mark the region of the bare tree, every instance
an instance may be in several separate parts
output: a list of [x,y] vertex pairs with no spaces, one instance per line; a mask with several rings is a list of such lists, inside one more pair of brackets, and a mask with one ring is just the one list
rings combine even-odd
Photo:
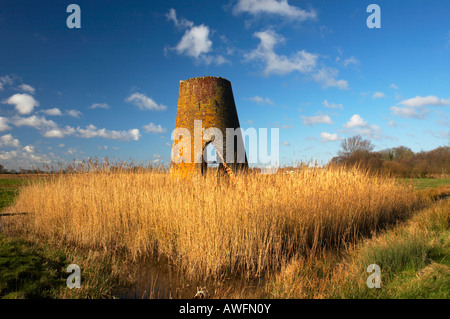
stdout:
[[350,166],[357,165],[361,168],[371,169],[374,172],[380,171],[382,167],[383,161],[383,154],[378,152],[372,152],[375,146],[370,142],[372,141],[364,139],[359,135],[345,139],[341,142],[341,150],[338,151],[338,156],[333,158],[330,163],[341,165],[348,165]]
[[346,139],[342,141],[341,146],[342,150],[340,150],[338,154],[343,157],[348,157],[353,156],[359,153],[369,153],[373,150],[375,146],[372,144],[370,140],[363,139],[360,135],[358,135]]

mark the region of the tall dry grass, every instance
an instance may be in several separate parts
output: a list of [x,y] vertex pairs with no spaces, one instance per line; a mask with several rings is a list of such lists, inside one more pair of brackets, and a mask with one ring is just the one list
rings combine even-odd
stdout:
[[420,200],[409,188],[397,184],[394,180],[370,175],[357,169],[327,168],[306,168],[289,175],[262,175],[256,174],[240,175],[235,186],[225,182],[213,174],[190,181],[180,181],[166,173],[141,170],[130,171],[106,165],[95,171],[84,168],[24,187],[10,210],[20,212],[31,212],[28,216],[9,219],[9,223],[5,225],[7,231],[23,232],[72,245],[128,254],[132,259],[148,255],[166,259],[177,266],[191,278],[220,277],[235,274],[249,278],[277,269],[293,256],[306,253],[310,255],[320,253],[325,248],[338,248],[397,220],[407,218],[414,209],[420,205]]

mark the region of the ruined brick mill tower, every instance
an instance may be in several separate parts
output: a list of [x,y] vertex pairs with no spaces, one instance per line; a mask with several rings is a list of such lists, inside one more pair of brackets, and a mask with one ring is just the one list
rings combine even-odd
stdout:
[[[197,174],[205,174],[207,167],[205,149],[211,142],[216,151],[219,173],[225,173],[226,166],[234,172],[249,168],[243,142],[242,136],[234,133],[227,138],[227,130],[230,134],[230,128],[234,132],[240,126],[235,103],[230,82],[224,78],[208,76],[180,81],[178,104],[175,131],[175,136],[172,148],[171,165],[171,173],[183,177],[187,177]],[[221,131],[222,138],[211,137],[212,127]],[[174,153],[184,156],[183,160],[175,160]],[[177,131],[184,131],[188,137],[177,136]],[[179,143],[188,144],[181,152]],[[234,142],[233,147],[229,144],[232,138]],[[222,159],[227,163],[224,167]]]

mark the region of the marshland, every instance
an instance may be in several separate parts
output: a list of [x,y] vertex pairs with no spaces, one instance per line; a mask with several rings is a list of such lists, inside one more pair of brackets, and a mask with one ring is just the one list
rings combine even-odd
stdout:
[[[383,268],[408,266],[410,271],[443,268],[443,274],[448,274],[448,241],[449,211],[448,200],[436,203],[415,188],[413,183],[373,173],[360,167],[327,166],[323,167],[303,165],[293,172],[264,175],[254,172],[238,174],[236,183],[230,183],[211,171],[205,176],[199,176],[191,180],[181,180],[162,169],[150,169],[105,161],[88,161],[71,167],[63,173],[28,180],[19,188],[14,202],[2,211],[12,215],[1,217],[3,241],[24,240],[39,251],[54,250],[61,251],[66,264],[75,263],[83,269],[83,283],[80,289],[69,290],[63,283],[68,274],[61,273],[59,264],[59,288],[53,291],[54,296],[64,298],[104,297],[185,298],[193,297],[197,288],[206,286],[212,298],[299,298],[367,297],[385,293],[388,289],[377,292],[367,288],[365,268],[370,264],[383,264]],[[444,263],[435,265],[431,252],[443,257]],[[386,286],[393,279],[386,273]],[[443,281],[449,285],[445,275]]]

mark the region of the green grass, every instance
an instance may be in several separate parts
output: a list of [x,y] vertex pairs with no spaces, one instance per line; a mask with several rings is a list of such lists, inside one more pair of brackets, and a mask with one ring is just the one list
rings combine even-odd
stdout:
[[24,184],[27,180],[26,179],[14,178],[0,178],[0,186],[20,186]]
[[450,179],[446,179],[426,178],[416,178],[414,179],[407,179],[414,183],[416,189],[421,189],[434,188],[447,185],[450,185]]
[[4,188],[0,186],[0,210],[10,205],[14,202],[14,199],[18,192],[18,189],[16,188]]
[[[363,270],[358,273],[350,280],[343,284],[347,287],[334,297],[353,298],[391,298],[450,299],[450,202],[447,200],[422,211],[411,219],[406,225],[399,226],[367,241],[356,253],[350,263],[357,269]],[[369,275],[363,271],[370,264],[376,264],[381,267],[382,289],[368,289],[364,281]]]
[[22,239],[16,238],[7,238],[0,234],[0,298],[7,299],[40,298],[57,298],[61,287],[64,287],[66,279],[68,275],[64,272],[67,263],[65,254],[61,251],[45,248],[40,248],[33,244]]
[[0,210],[10,205],[14,202],[14,199],[18,193],[19,189],[19,187],[25,184],[27,179],[0,178]]
[[[30,241],[19,237],[9,236],[0,233],[0,299],[97,299],[116,298],[116,294],[120,292],[124,287],[129,287],[131,283],[128,279],[128,273],[123,260],[111,256],[106,253],[100,251],[69,249],[59,246],[55,242],[53,246],[48,243],[42,244],[34,240]],[[70,274],[65,271],[70,264],[78,264],[81,270],[81,288],[68,289],[66,281]]]
[[[319,258],[310,258],[306,256],[300,256],[283,267],[276,277],[268,282],[264,298],[311,298],[358,299],[450,299],[450,199],[432,203],[429,207],[415,213],[411,219],[366,239],[352,248],[328,252]],[[367,279],[371,275],[365,271],[370,264],[375,264],[381,267],[381,288],[368,288]]]

